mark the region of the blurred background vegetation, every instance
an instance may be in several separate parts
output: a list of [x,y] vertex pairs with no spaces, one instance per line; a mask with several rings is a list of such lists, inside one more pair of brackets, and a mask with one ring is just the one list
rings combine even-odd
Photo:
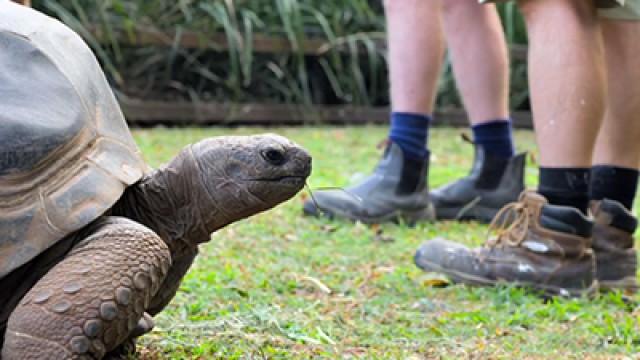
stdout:
[[[33,0],[34,7],[60,19],[82,35],[95,51],[115,89],[122,95],[144,99],[171,99],[176,100],[311,104],[346,104],[370,106],[388,105],[388,87],[384,40],[384,18],[382,0],[144,0]],[[525,45],[527,40],[523,21],[514,4],[509,3],[498,6],[509,44]],[[528,110],[526,64],[520,60],[512,60],[512,109]],[[461,107],[449,64],[444,67],[438,102],[440,108]],[[165,46],[132,46],[128,39],[135,38],[139,29],[158,31],[167,37]],[[290,51],[256,51],[252,46],[255,36],[277,37],[288,43]],[[195,33],[204,46],[196,48],[180,47],[180,39],[186,32]],[[225,37],[228,48],[222,50],[206,41],[213,33]],[[303,46],[311,40],[322,43],[321,47],[310,54]]]

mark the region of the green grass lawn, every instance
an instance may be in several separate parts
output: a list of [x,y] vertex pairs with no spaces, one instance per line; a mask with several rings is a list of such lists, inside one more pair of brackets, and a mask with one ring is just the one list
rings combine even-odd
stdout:
[[[214,234],[211,242],[201,246],[201,253],[170,306],[156,318],[156,329],[140,341],[139,357],[143,359],[169,358],[176,359],[386,359],[461,358],[594,359],[625,358],[640,350],[640,309],[636,305],[638,298],[626,303],[620,294],[601,295],[595,299],[558,299],[546,302],[539,297],[514,288],[471,288],[459,285],[444,287],[438,278],[422,272],[412,264],[412,254],[425,239],[443,236],[471,245],[481,244],[487,232],[487,226],[473,223],[446,222],[409,226],[392,224],[376,227],[300,216],[302,200],[309,195],[304,193],[271,211],[232,225]],[[287,136],[307,148],[314,158],[310,187],[345,186],[355,173],[370,171],[381,155],[375,144],[384,139],[387,130],[381,126],[352,128],[320,128],[158,129],[133,131],[150,165],[157,166],[171,158],[183,145],[210,136],[274,132]],[[472,148],[458,137],[459,129],[434,129],[431,133],[432,162],[430,180],[432,186],[437,186],[467,173],[472,157]],[[516,133],[518,150],[534,150],[532,132],[520,131]],[[535,185],[536,169],[530,157],[526,180],[529,186]]]

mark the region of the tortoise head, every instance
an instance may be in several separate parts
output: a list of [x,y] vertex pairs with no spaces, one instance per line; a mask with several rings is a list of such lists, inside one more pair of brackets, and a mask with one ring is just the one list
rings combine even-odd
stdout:
[[230,223],[271,208],[295,195],[303,186],[311,171],[311,157],[303,148],[283,137],[272,134],[250,136],[230,136],[211,138],[199,142],[191,146],[191,154],[197,165],[199,178],[208,200],[202,199],[204,205],[200,207],[208,231],[213,231]]
[[161,236],[169,246],[174,255],[198,244],[210,240],[210,233],[229,224],[273,207],[295,195],[303,187],[311,169],[311,157],[303,148],[280,136],[267,134],[252,136],[228,136],[209,138],[186,147],[171,161],[128,188],[116,205],[111,210],[112,215],[128,217],[149,227]]

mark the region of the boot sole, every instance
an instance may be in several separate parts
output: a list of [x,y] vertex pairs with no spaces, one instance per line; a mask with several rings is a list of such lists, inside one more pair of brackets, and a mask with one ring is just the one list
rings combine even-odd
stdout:
[[639,288],[637,280],[635,276],[630,276],[617,280],[599,280],[599,286],[601,291],[606,292],[610,292],[620,290],[627,292],[637,292]]
[[435,220],[435,212],[433,207],[431,204],[426,208],[415,211],[407,211],[399,210],[377,217],[361,217],[338,210],[319,209],[314,206],[306,206],[307,204],[303,208],[303,214],[310,216],[319,217],[323,216],[330,219],[341,218],[356,222],[361,222],[365,224],[376,224],[388,222],[404,222],[412,225],[421,221],[431,221]]
[[490,223],[500,209],[498,208],[479,206],[478,205],[467,208],[468,205],[464,206],[452,207],[440,207],[436,208],[436,218],[439,220],[472,220],[485,223]]
[[514,281],[510,282],[502,280],[496,280],[488,279],[444,268],[434,263],[423,260],[418,261],[417,256],[414,256],[414,263],[421,269],[428,272],[435,272],[445,274],[455,283],[461,283],[474,286],[485,286],[508,285],[535,290],[549,296],[572,297],[591,296],[597,293],[598,287],[597,281],[587,288],[576,288],[570,289],[540,284]]

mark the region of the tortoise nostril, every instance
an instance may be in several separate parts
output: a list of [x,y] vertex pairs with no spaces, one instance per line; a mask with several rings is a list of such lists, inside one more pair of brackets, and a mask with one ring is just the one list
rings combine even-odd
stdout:
[[264,159],[271,164],[274,165],[278,166],[283,164],[287,161],[283,152],[277,149],[271,148],[268,149],[263,151],[262,150],[261,154]]

